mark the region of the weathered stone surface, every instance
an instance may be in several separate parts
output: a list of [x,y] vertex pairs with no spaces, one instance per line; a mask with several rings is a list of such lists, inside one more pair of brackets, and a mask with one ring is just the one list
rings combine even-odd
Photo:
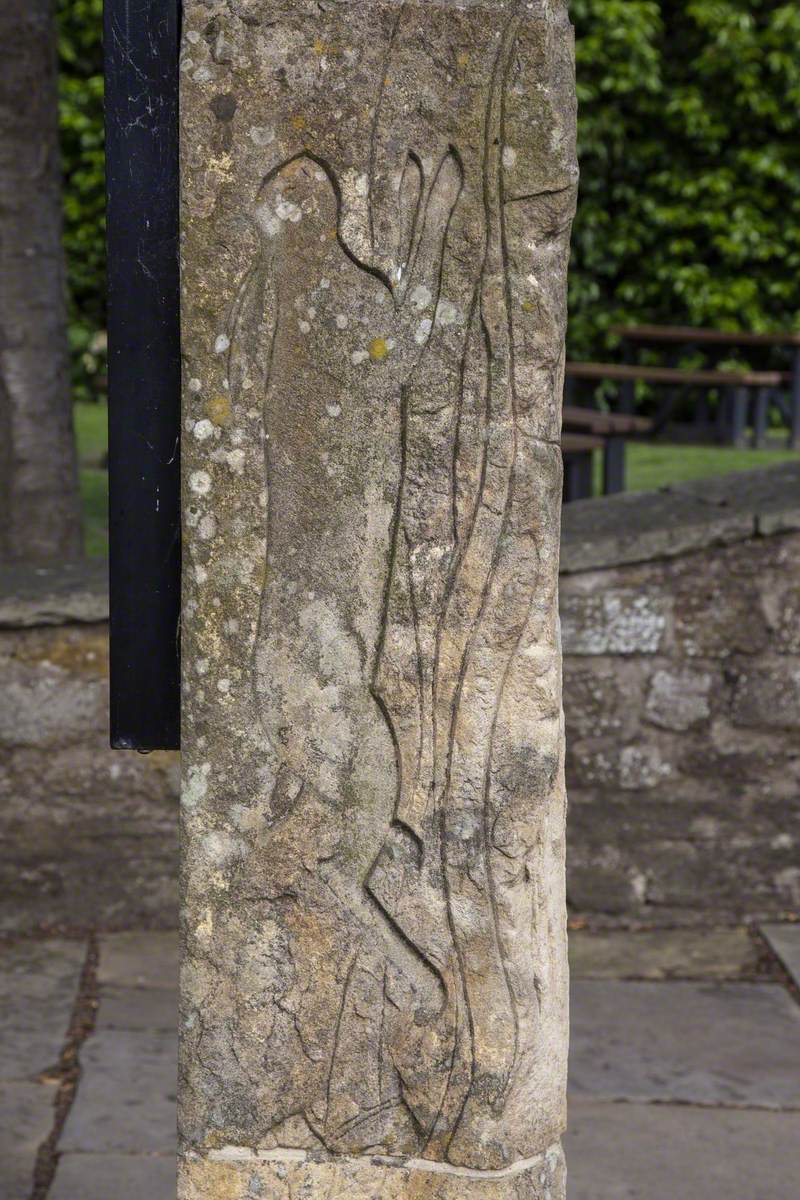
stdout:
[[686,1106],[623,1104],[595,1104],[582,1102],[570,1104],[569,1128],[565,1142],[569,1165],[569,1200],[674,1200],[678,1197],[707,1200],[795,1200],[800,1169],[800,1145],[797,1113],[715,1110]]
[[[183,14],[183,330],[185,369],[184,837],[185,939],[181,1105],[185,1195],[246,1191],[252,1167],[209,1161],[212,1150],[315,1150],[331,1160],[261,1170],[265,1195],[309,1185],[322,1194],[443,1195],[564,1195],[559,1157],[537,1161],[557,1143],[564,1124],[567,971],[564,932],[564,787],[557,593],[561,475],[559,440],[568,239],[576,182],[572,41],[565,0],[355,0],[334,4],[189,0]],[[377,1167],[379,1154],[444,1166]]]
[[734,979],[753,976],[757,967],[759,955],[758,947],[745,929],[723,929],[701,930],[680,929],[649,931],[574,931],[569,935],[569,960],[572,979],[640,979],[655,980],[682,979]]
[[55,1180],[48,1194],[48,1200],[113,1200],[174,1200],[176,1189],[176,1173],[174,1155],[160,1156],[137,1154],[89,1154],[67,1153],[60,1156]]
[[667,986],[646,982],[582,981],[573,984],[571,1040],[570,1095],[578,1098],[800,1109],[800,1008],[779,984],[734,983],[706,984],[674,981]]
[[0,1064],[0,1080],[31,1080],[56,1066],[65,1041],[86,955],[85,942],[54,940],[26,942],[0,948],[0,1042],[3,1048]]

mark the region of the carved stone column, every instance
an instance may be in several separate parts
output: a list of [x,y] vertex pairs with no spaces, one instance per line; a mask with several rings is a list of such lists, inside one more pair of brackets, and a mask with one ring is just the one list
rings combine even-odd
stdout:
[[567,1033],[563,748],[557,596],[561,462],[559,446],[568,241],[576,183],[572,39],[565,0],[186,0],[183,60],[183,333],[185,357],[184,900],[180,1187],[183,1200],[562,1199]]

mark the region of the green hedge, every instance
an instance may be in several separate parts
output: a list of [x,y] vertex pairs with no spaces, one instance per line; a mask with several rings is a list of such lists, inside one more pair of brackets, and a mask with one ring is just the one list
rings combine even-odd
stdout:
[[67,257],[74,395],[77,400],[96,399],[105,374],[105,258],[102,18],[103,0],[57,0],[60,72],[60,117],[64,189],[64,235]]
[[[800,20],[800,5],[772,0],[571,0],[570,9],[576,28],[580,111],[579,134],[582,178],[571,271],[569,349],[573,357],[599,357],[614,350],[608,327],[619,321],[673,322],[762,330],[800,325]],[[104,273],[101,0],[58,0],[61,68],[61,116],[66,187],[65,208],[76,394],[87,399],[103,369],[99,333],[104,327]]]
[[569,347],[573,357],[597,357],[614,348],[608,327],[619,321],[682,323],[764,331],[800,325],[800,11],[798,4],[763,0],[572,0],[570,10],[576,29],[580,112],[579,141],[582,181],[573,245]]

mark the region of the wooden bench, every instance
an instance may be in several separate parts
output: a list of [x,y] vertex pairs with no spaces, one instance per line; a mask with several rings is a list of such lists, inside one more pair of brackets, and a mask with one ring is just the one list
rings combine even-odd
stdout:
[[779,349],[790,359],[791,369],[787,372],[781,372],[782,387],[760,397],[756,404],[754,446],[764,445],[766,441],[769,401],[773,399],[790,428],[789,446],[800,450],[800,330],[761,334],[744,331],[725,331],[687,326],[665,326],[650,324],[628,326],[614,326],[611,331],[622,339],[628,357],[635,348],[647,346],[657,347],[675,354],[683,348],[700,349],[706,353],[717,348],[721,351],[737,347],[759,350]]
[[[620,406],[623,414],[632,414],[635,403],[635,385],[637,381],[674,388],[696,386],[722,389],[723,395],[717,429],[736,445],[744,444],[751,398],[754,398],[754,419],[756,443],[762,440],[765,433],[770,394],[791,380],[791,375],[778,371],[684,370],[680,368],[634,364],[608,364],[596,362],[568,362],[566,366],[566,380],[610,381],[620,384]],[[656,417],[651,428],[658,430],[669,412],[668,408]]]
[[603,450],[604,466],[603,494],[625,491],[625,437],[643,436],[652,431],[653,423],[650,419],[630,414],[614,414],[572,405],[564,405],[563,412],[562,450],[565,470],[564,497],[566,502],[591,497],[593,493],[592,465],[593,451],[599,449]]

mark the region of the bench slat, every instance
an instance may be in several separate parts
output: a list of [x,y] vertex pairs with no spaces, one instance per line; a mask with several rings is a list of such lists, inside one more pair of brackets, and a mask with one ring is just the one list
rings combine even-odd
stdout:
[[562,434],[561,443],[562,452],[566,454],[573,453],[583,453],[603,448],[604,444],[604,438],[587,434],[567,433]]
[[613,326],[611,332],[628,340],[642,342],[685,343],[726,345],[777,346],[783,345],[800,346],[800,332],[786,332],[771,334],[759,334],[744,332],[726,332],[703,328],[680,326],[665,326],[644,324],[635,326]]
[[706,370],[689,371],[676,368],[639,365],[609,364],[593,362],[567,362],[566,373],[569,377],[603,381],[640,381],[657,384],[674,385],[732,386],[759,387],[779,387],[791,377],[785,373],[774,371],[728,371]]
[[565,429],[571,428],[586,429],[595,434],[630,435],[650,433],[653,429],[653,421],[648,418],[629,414],[608,413],[572,405],[565,405],[563,409],[563,425]]

